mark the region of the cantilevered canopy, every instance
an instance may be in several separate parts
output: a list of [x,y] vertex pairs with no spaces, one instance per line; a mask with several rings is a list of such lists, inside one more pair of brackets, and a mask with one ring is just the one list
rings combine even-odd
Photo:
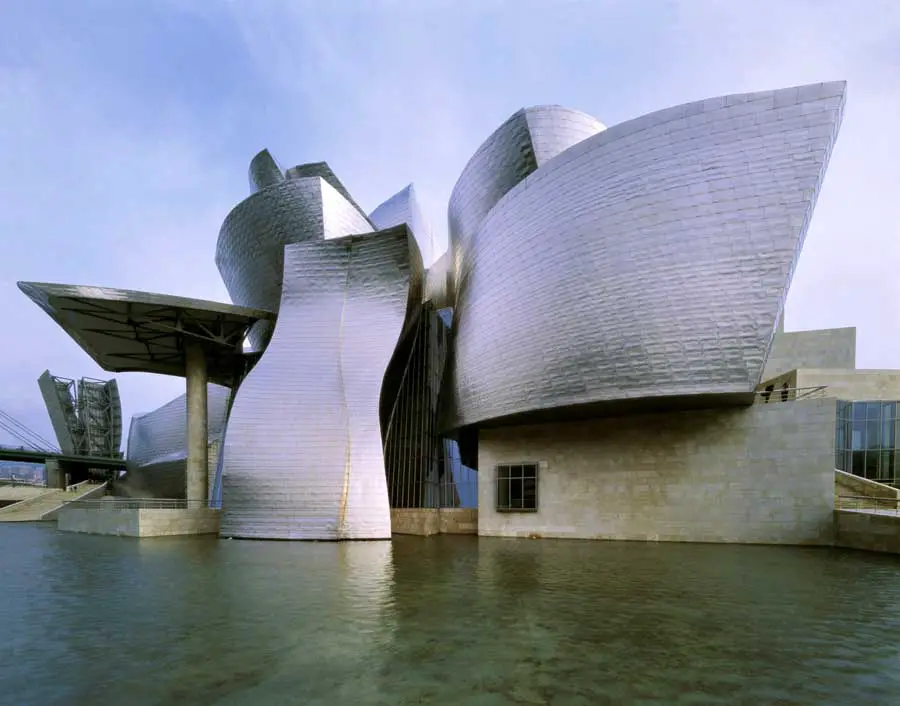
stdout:
[[274,313],[215,302],[145,292],[86,286],[24,282],[18,282],[19,288],[61,326],[103,369],[112,372],[148,372],[180,376],[185,376],[184,349],[191,342],[199,343],[206,355],[209,381],[229,385],[249,361],[243,351],[243,342],[249,328],[259,320],[274,320]]

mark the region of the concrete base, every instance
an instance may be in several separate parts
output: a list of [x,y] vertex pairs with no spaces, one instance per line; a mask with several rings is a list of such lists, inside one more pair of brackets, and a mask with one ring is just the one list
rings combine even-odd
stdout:
[[871,511],[837,510],[835,514],[835,545],[840,547],[890,553],[900,553],[900,517],[893,511],[886,513]]
[[391,528],[393,534],[428,536],[439,534],[477,534],[478,524],[478,510],[462,508],[426,509],[402,509],[391,509]]
[[219,534],[220,510],[205,508],[179,509],[146,509],[92,508],[66,508],[58,514],[58,529],[62,531],[104,535],[139,537],[155,537],[166,536]]

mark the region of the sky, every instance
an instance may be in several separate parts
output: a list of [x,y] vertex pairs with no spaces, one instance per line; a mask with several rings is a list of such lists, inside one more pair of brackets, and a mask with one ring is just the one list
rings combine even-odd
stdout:
[[[59,377],[110,377],[15,286],[21,280],[110,286],[229,301],[213,259],[218,230],[229,209],[248,195],[247,167],[252,155],[267,146],[283,166],[325,159],[367,212],[411,181],[440,241],[446,241],[446,203],[460,171],[481,142],[515,110],[552,102],[585,111],[609,126],[667,106],[718,95],[842,79],[849,81],[846,114],[787,303],[787,330],[857,326],[859,368],[900,368],[900,4],[894,0],[465,0],[142,0],[31,0],[0,3],[0,301],[6,333],[0,355],[0,409],[49,439],[53,433],[35,380],[46,368]],[[128,372],[118,376],[126,429],[132,414],[150,411],[184,391],[184,379]]]

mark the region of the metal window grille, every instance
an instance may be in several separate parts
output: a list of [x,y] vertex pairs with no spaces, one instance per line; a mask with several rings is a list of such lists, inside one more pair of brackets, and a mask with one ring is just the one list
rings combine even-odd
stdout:
[[496,509],[500,512],[535,512],[538,508],[538,464],[534,463],[496,465]]

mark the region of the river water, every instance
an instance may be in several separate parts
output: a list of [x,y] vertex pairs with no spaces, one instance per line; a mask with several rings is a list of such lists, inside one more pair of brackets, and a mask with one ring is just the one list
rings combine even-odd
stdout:
[[255,542],[189,538],[139,540],[58,533],[51,525],[0,525],[0,636],[0,704],[246,705],[551,704],[555,706],[618,704],[900,704],[900,557],[838,550],[739,546],[484,539],[472,537],[396,538],[393,542],[341,543]]

